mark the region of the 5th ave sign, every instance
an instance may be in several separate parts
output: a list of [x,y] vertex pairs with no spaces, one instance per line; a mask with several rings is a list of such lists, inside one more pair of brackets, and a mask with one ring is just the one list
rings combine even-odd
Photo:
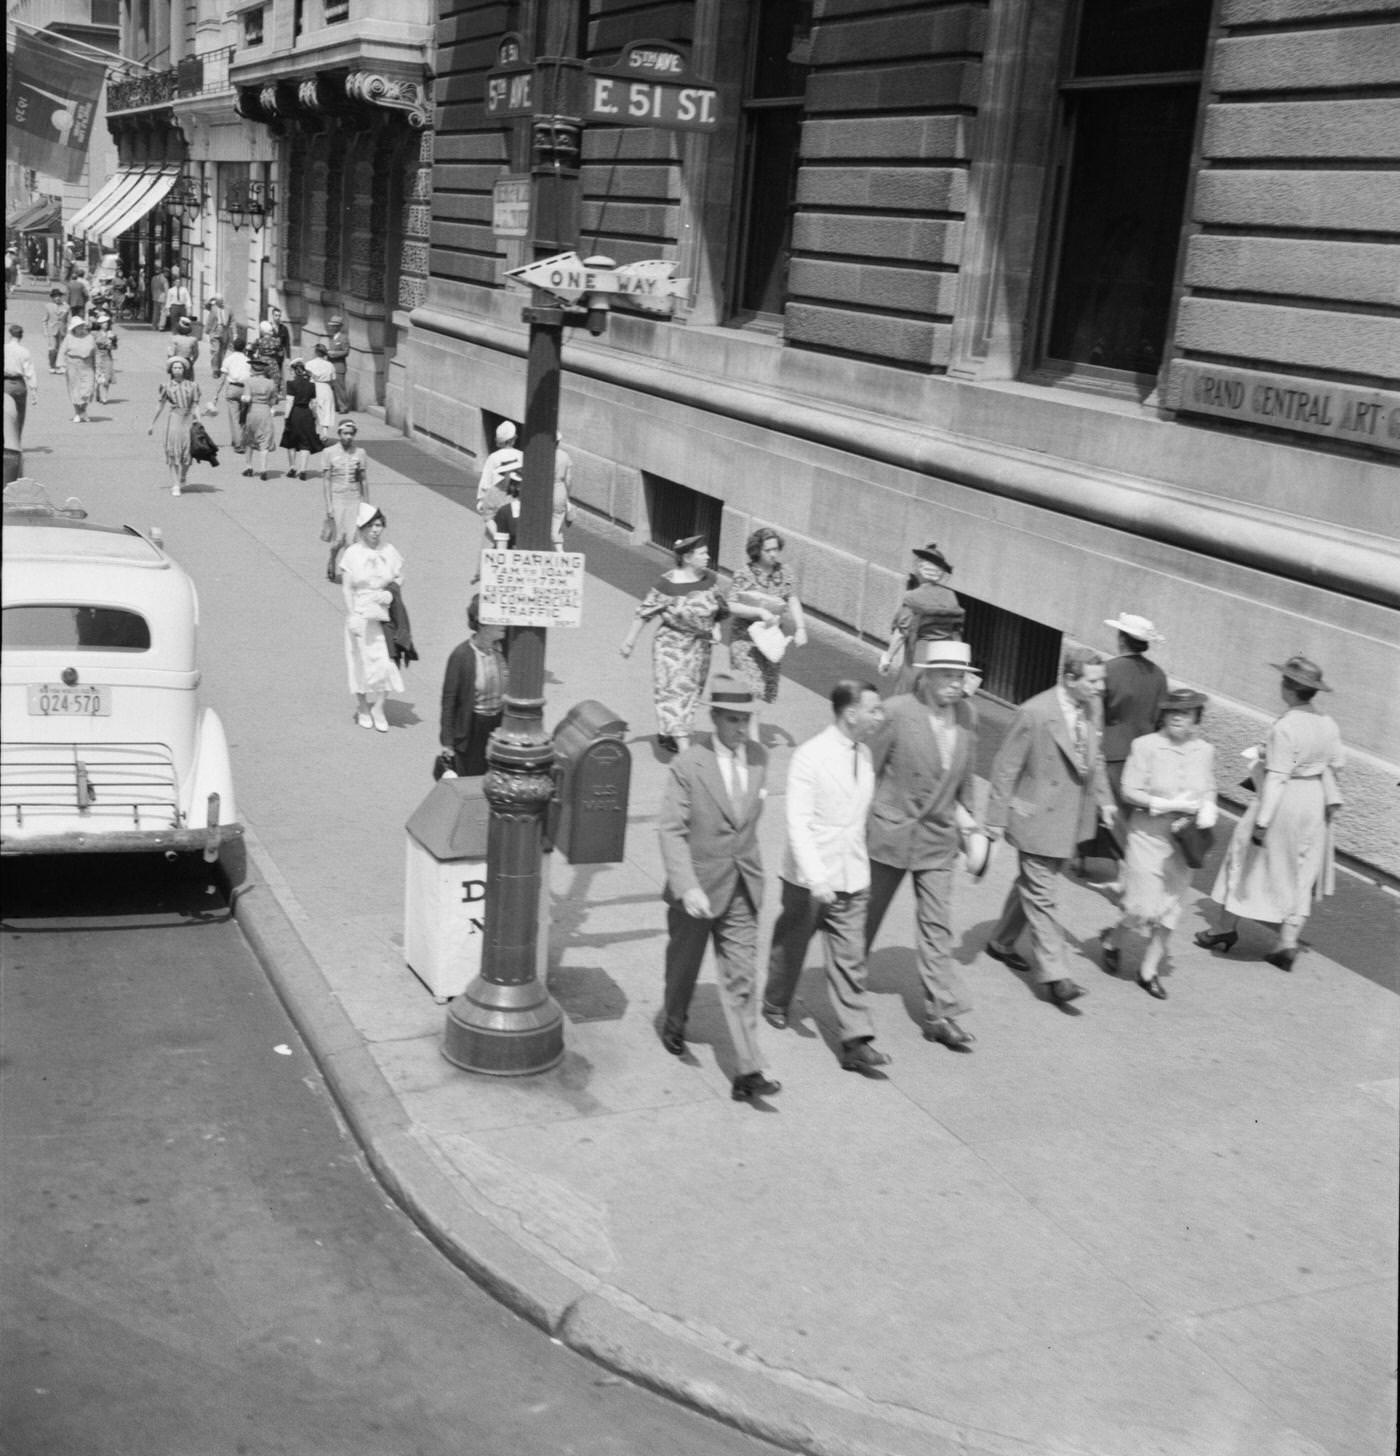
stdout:
[[605,68],[589,63],[582,112],[586,121],[711,132],[721,124],[719,89],[691,75],[685,52],[668,42],[644,40],[628,44],[615,67]]

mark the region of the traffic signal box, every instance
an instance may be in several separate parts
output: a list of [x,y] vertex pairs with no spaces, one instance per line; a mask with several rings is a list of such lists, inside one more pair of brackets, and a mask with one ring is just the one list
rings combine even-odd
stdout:
[[596,700],[586,700],[574,706],[554,730],[556,794],[551,806],[548,837],[571,864],[617,863],[623,861],[630,785],[631,759],[625,740],[628,724]]

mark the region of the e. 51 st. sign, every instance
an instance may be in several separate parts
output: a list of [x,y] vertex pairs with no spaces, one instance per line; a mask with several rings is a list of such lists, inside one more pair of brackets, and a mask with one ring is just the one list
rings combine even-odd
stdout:
[[719,88],[691,75],[685,50],[668,42],[638,40],[626,46],[616,66],[605,68],[589,63],[584,80],[583,118],[588,121],[709,132],[716,130],[722,121]]

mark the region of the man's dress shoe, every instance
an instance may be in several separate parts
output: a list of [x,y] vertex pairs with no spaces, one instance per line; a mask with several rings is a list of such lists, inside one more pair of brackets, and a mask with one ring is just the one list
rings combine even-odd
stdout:
[[1070,979],[1061,979],[1049,983],[1047,988],[1050,998],[1057,1004],[1063,1006],[1081,997],[1086,994],[1085,989]]
[[766,1078],[762,1072],[753,1072],[735,1078],[732,1085],[731,1094],[733,1100],[746,1101],[775,1094],[781,1090],[781,1084],[777,1081]]
[[1026,960],[1013,950],[1004,949],[989,940],[984,948],[987,955],[1019,973],[1026,973],[1031,969],[1030,965]]
[[867,1075],[881,1076],[875,1069],[890,1063],[892,1059],[889,1055],[875,1048],[871,1041],[861,1040],[843,1044],[839,1065],[845,1070],[855,1071]]
[[962,1029],[953,1018],[942,1018],[929,1021],[922,1031],[926,1040],[938,1042],[956,1051],[970,1051],[975,1039],[973,1035]]

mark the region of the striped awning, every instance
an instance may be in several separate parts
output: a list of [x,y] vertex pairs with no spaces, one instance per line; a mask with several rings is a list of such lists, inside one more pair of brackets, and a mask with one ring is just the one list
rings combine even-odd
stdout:
[[122,169],[114,175],[68,224],[67,232],[104,244],[113,243],[119,235],[135,224],[163,199],[178,180],[180,168],[177,164],[155,164],[139,168]]
[[56,229],[61,217],[61,203],[54,199],[42,198],[6,215],[6,232],[44,232]]

